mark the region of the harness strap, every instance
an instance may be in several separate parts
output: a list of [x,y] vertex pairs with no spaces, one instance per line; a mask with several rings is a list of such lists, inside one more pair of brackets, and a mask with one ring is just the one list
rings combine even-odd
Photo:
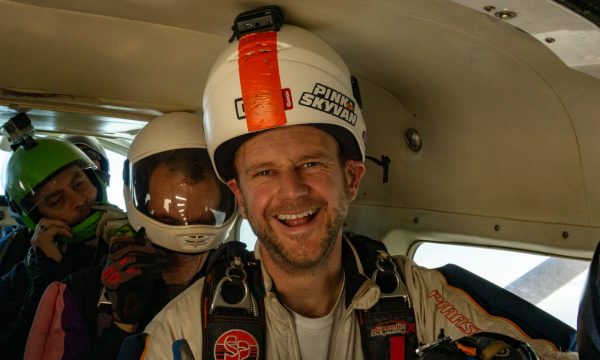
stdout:
[[[264,315],[264,291],[262,284],[260,264],[254,257],[253,253],[245,250],[245,245],[236,241],[223,244],[209,261],[209,266],[204,286],[201,308],[203,321],[203,359],[224,359],[226,355],[242,359],[265,359],[265,351],[266,327]],[[416,359],[417,340],[415,315],[406,286],[398,271],[395,263],[382,243],[360,235],[346,234],[357,252],[365,273],[371,276],[381,289],[380,299],[371,309],[355,311],[360,327],[364,357],[368,360],[390,359],[399,360],[409,360]]]
[[211,259],[205,280],[201,307],[203,322],[203,359],[224,359],[229,357],[239,359],[265,359],[265,339],[264,292],[260,287],[262,284],[260,264],[254,257],[253,253],[246,250],[243,243],[236,241],[224,243]]
[[401,360],[417,359],[416,350],[418,346],[418,341],[416,333],[416,321],[414,311],[412,307],[409,293],[392,257],[388,254],[384,244],[364,236],[347,233],[346,236],[356,249],[366,274],[371,275],[372,279],[380,287],[381,293],[378,302],[368,310],[357,310],[356,313],[361,333],[363,353],[366,360],[386,359]]

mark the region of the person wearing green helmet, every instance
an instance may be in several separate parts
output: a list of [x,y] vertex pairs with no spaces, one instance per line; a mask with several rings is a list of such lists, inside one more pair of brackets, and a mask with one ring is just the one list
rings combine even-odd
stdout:
[[[27,336],[38,302],[47,286],[53,281],[62,279],[72,272],[97,264],[107,251],[106,241],[100,241],[104,226],[109,219],[120,219],[126,217],[118,208],[107,203],[106,184],[95,171],[96,165],[78,148],[68,141],[46,138],[34,138],[32,129],[28,134],[16,136],[11,142],[14,152],[6,163],[2,182],[12,210],[18,215],[26,230],[28,242],[31,246],[26,257],[0,278],[0,316],[3,320],[0,325],[0,352],[2,359],[22,358]],[[6,136],[6,129],[13,119],[22,120],[24,114],[20,114],[1,127]]]
[[[3,233],[0,239],[0,277],[8,272],[13,266],[24,258],[29,248],[30,244],[28,240],[30,236],[28,227],[19,225],[23,225],[23,221],[20,216],[17,209],[13,206],[9,211],[11,217],[18,223],[2,229]],[[106,187],[110,185],[110,164],[106,152],[98,140],[94,136],[78,135],[64,135],[59,138],[72,143],[84,152],[87,156],[97,167],[96,172],[101,179],[106,183]]]

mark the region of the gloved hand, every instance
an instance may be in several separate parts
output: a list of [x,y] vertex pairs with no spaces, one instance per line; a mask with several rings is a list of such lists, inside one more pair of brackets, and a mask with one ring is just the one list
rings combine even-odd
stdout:
[[109,298],[112,304],[114,320],[126,324],[138,324],[142,319],[146,311],[156,281],[160,278],[162,271],[168,263],[165,252],[158,248],[154,247],[145,235],[143,227],[137,234],[133,235],[120,236],[112,238],[109,250],[109,258],[101,276],[101,280],[109,294]]

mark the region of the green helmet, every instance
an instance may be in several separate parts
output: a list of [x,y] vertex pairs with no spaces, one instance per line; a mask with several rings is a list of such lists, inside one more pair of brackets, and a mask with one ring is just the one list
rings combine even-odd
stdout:
[[[98,190],[97,202],[107,203],[106,185],[98,176],[95,171],[95,165],[83,152],[73,144],[66,141],[47,138],[35,139],[35,145],[27,148],[23,147],[17,148],[6,163],[3,182],[5,193],[24,224],[33,230],[40,219],[40,215],[36,210],[38,204],[34,200],[33,195],[48,181],[65,168],[75,165],[84,171]],[[94,235],[96,226],[101,217],[101,211],[95,211],[87,218],[72,228],[73,238],[64,238],[71,242],[85,240]]]

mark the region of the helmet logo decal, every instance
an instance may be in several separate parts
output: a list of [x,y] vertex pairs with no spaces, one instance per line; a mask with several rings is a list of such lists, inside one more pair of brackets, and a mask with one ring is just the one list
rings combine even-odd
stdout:
[[262,32],[260,33],[252,33],[244,36],[240,39],[238,49],[238,63],[243,103],[243,109],[245,114],[248,131],[254,131],[272,128],[286,124],[287,120],[285,112],[279,70],[277,50],[277,32]]
[[287,110],[292,109],[293,107],[293,103],[291,90],[288,88],[284,88],[286,89],[282,89],[282,93],[284,104],[284,109]]
[[311,93],[305,91],[302,95],[299,104],[308,107],[330,114],[354,126],[357,121],[357,115],[354,111],[356,107],[354,101],[340,92],[321,84],[316,83]]
[[222,334],[216,341],[214,349],[214,358],[220,360],[246,360],[244,359],[253,360],[258,359],[259,355],[259,348],[256,340],[251,334],[246,331],[238,329],[233,329]]
[[[288,88],[284,88],[286,89],[282,89],[282,97],[284,110],[288,110],[293,109],[293,103],[291,90]],[[238,120],[242,120],[246,118],[244,103],[242,98],[236,98],[235,103],[236,113]]]

